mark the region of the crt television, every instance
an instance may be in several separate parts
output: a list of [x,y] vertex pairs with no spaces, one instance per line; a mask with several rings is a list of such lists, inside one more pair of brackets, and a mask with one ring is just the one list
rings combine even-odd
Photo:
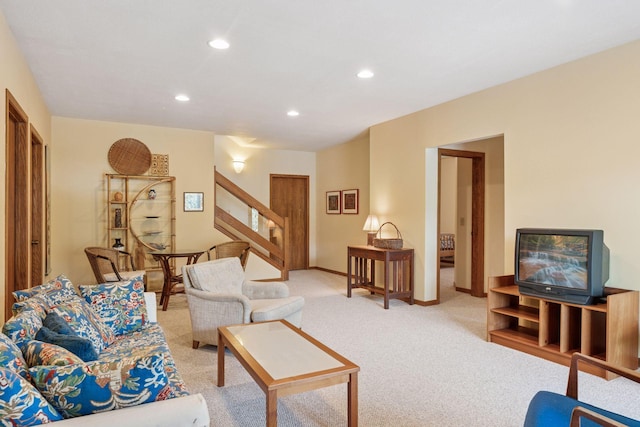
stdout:
[[578,304],[593,304],[598,299],[604,296],[604,286],[609,277],[609,248],[603,243],[603,230],[555,229],[524,228],[516,230],[515,265],[515,282],[521,294]]

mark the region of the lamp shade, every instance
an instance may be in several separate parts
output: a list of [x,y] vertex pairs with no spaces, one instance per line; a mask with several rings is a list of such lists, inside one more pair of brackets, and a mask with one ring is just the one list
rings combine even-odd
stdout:
[[363,231],[372,232],[376,231],[378,230],[380,226],[379,221],[376,215],[368,215],[363,228]]
[[241,173],[244,168],[245,164],[245,162],[241,160],[234,160],[233,163],[233,167],[236,173]]

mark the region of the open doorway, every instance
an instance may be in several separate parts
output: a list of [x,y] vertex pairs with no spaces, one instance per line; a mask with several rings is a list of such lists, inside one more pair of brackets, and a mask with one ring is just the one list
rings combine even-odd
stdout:
[[[487,276],[505,274],[505,239],[504,150],[505,140],[504,135],[489,137],[434,149],[432,158],[437,162],[438,172],[430,178],[434,184],[433,190],[439,195],[432,201],[438,205],[438,211],[432,211],[437,220],[431,222],[435,244],[436,233],[455,230],[455,249],[454,268],[444,267],[442,279],[440,265],[438,256],[434,277],[438,301],[441,302],[441,282],[449,277],[449,283],[453,282],[454,270],[456,277],[455,287],[451,293],[454,297],[462,291],[475,296],[486,296]],[[477,201],[484,209],[483,217],[475,219],[482,222],[484,239],[482,246],[478,248],[471,244],[471,239],[476,233],[467,218],[474,218],[468,208],[475,209],[474,203],[469,201],[473,181],[483,182],[484,196],[482,202]],[[474,177],[473,167],[463,166],[473,162],[471,155],[458,156],[466,152],[484,154],[484,178]],[[453,164],[455,175],[461,181],[452,185],[442,181],[442,173],[448,162]],[[458,206],[449,219],[441,211],[442,202],[452,204],[462,203],[462,207]],[[477,264],[482,260],[482,276],[478,276],[478,270],[472,266],[472,260]],[[476,274],[475,294],[472,294],[472,288],[470,284]],[[462,165],[462,170],[455,170],[458,165]],[[459,227],[462,221],[465,227]],[[465,249],[464,242],[469,249]]]
[[[465,291],[476,297],[484,297],[484,235],[485,181],[485,154],[480,152],[461,150],[439,149],[439,232],[438,295],[442,293],[443,277],[450,278],[452,272],[455,289],[459,291]],[[453,257],[453,266],[443,271],[443,265],[450,267],[446,264]]]

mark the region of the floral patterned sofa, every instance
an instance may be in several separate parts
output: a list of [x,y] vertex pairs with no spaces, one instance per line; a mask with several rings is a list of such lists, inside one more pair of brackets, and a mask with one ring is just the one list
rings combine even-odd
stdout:
[[13,307],[13,316],[3,326],[0,336],[0,425],[34,425],[50,422],[73,425],[114,425],[156,425],[209,425],[209,417],[205,402],[201,395],[190,396],[176,368],[162,330],[155,321],[155,295],[145,299],[141,277],[129,281],[79,287],[79,292],[66,277],[60,276],[50,282],[27,290],[14,292],[17,301]]

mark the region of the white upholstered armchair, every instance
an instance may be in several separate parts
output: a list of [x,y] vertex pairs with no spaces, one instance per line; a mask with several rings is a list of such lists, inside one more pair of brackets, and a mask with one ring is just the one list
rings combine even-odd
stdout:
[[200,343],[217,345],[217,328],[221,326],[271,320],[284,319],[296,326],[301,327],[304,299],[299,296],[289,296],[289,287],[283,282],[255,282],[246,280],[239,258],[235,257],[182,266],[184,285],[191,318],[193,338],[193,348],[197,349]]

